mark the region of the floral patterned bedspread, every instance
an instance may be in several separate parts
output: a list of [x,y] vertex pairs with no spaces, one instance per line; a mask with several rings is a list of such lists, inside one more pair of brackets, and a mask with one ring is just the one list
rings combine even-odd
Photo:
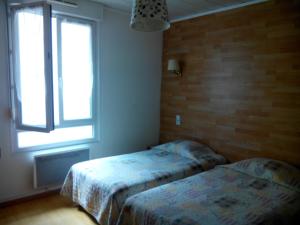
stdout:
[[224,163],[221,156],[216,154],[204,155],[197,160],[190,159],[171,152],[160,149],[152,149],[152,150],[93,160],[76,164],[71,168],[66,178],[61,191],[62,195],[70,197],[73,201],[81,206],[97,220],[102,225],[115,225],[125,201],[128,197],[151,188],[193,175],[202,171],[213,168],[215,165]]
[[285,174],[288,179],[283,178],[278,182],[278,176],[269,176],[271,173],[276,174],[283,168],[282,164],[276,162],[265,160],[260,160],[259,164],[253,166],[253,163],[244,162],[227,166],[219,166],[212,170],[205,172],[155,188],[130,197],[126,202],[119,218],[118,225],[249,225],[260,224],[269,225],[300,224],[300,207],[299,170]]

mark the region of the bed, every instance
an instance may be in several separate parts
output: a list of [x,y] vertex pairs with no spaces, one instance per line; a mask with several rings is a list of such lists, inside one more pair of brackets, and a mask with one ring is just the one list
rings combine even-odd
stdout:
[[76,164],[71,168],[62,187],[61,194],[71,198],[73,202],[80,205],[102,225],[115,225],[126,199],[131,196],[138,193],[160,185],[164,184],[193,175],[200,172],[214,168],[217,164],[223,164],[227,161],[220,155],[216,154],[208,147],[199,143],[190,141],[175,141],[152,148],[151,150],[93,160]]
[[218,166],[215,169],[161,186],[130,197],[126,202],[119,218],[118,225],[232,225],[242,225],[259,224],[270,225],[299,224],[300,218],[300,177],[299,170],[289,165],[282,162],[263,158],[256,158],[228,165]]

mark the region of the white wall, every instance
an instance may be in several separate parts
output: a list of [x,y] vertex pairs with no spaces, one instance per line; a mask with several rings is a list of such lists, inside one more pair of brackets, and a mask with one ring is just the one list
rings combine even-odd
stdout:
[[[91,156],[94,158],[131,152],[143,149],[150,145],[158,143],[159,133],[160,93],[161,71],[162,39],[162,33],[140,33],[129,30],[129,16],[108,10],[104,10],[104,18],[100,25],[100,74],[99,81],[100,93],[97,101],[100,120],[100,142],[91,145]],[[3,0],[0,0],[0,146],[1,150],[0,167],[0,202],[36,193],[37,191],[32,189],[33,156],[42,152],[13,152],[11,148],[10,133],[10,121],[8,115],[9,105],[7,40],[5,11]]]

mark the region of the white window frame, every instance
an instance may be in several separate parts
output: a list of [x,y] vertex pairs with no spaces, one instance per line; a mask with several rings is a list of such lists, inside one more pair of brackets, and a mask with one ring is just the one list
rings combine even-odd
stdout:
[[[17,96],[13,72],[14,64],[13,65],[14,60],[11,58],[10,63],[11,94],[12,104],[12,120],[11,133],[12,145],[13,151],[19,152],[44,150],[58,148],[62,148],[70,146],[85,144],[94,143],[99,141],[99,134],[98,127],[99,127],[97,115],[97,103],[96,98],[98,94],[98,65],[97,61],[98,55],[97,45],[98,37],[98,31],[97,20],[82,18],[74,16],[67,15],[63,13],[53,12],[50,15],[50,31],[51,29],[51,21],[54,16],[57,20],[57,26],[59,26],[59,21],[67,20],[68,21],[74,21],[78,23],[90,24],[92,29],[92,49],[93,71],[93,86],[91,102],[92,112],[91,119],[75,120],[69,120],[67,121],[63,120],[62,92],[63,92],[62,85],[59,89],[59,125],[57,126],[54,125],[54,111],[52,107],[52,111],[53,115],[52,120],[54,128],[60,128],[75,127],[89,125],[93,126],[93,138],[49,144],[28,147],[20,148],[18,145],[18,132],[27,132],[30,130],[22,130],[22,127],[17,127],[16,124],[17,120],[16,119],[17,110],[14,102]],[[57,38],[58,44],[58,70],[59,76],[61,79],[61,48],[61,38]],[[8,6],[8,25],[9,34],[12,35],[12,22],[11,13],[9,9],[12,6]],[[51,93],[52,101],[52,105],[53,107],[53,92],[52,59],[52,54],[51,56],[51,75],[52,95]],[[13,57],[12,42],[13,41],[9,40],[10,51],[10,56]],[[26,3],[29,5],[36,5],[41,3],[39,2],[37,3]],[[51,40],[50,43],[52,45],[52,32],[49,32]],[[42,131],[37,129],[33,129],[30,131]],[[61,33],[57,31],[57,35],[61,35]],[[52,52],[52,46],[50,44],[51,52]],[[49,57],[49,50],[48,55]]]
[[[54,129],[54,122],[53,99],[53,87],[52,64],[52,46],[51,23],[51,6],[45,2],[35,2],[31,3],[25,3],[12,5],[8,6],[8,10],[9,34],[11,38],[9,40],[9,44],[11,80],[11,85],[13,105],[13,115],[15,122],[16,129],[22,130],[42,132],[46,132],[48,133]],[[14,17],[15,13],[18,9],[27,8],[31,8],[34,7],[43,7],[44,47],[44,65],[45,87],[46,116],[46,127],[35,126],[25,125],[22,122],[22,111],[21,113],[22,104],[19,100],[19,95],[18,91],[19,83],[19,69],[18,62],[19,57],[18,48],[16,45],[18,39],[16,30],[13,28],[16,28],[16,22]]]

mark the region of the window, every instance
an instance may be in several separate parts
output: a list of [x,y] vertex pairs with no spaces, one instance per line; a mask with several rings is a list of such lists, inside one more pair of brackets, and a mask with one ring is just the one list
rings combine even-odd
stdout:
[[12,20],[13,25],[12,30],[13,38],[12,36],[13,43],[12,47],[13,53],[13,67],[15,86],[15,91],[16,125],[18,129],[27,130],[32,130],[44,132],[48,132],[54,129],[53,121],[52,74],[51,70],[52,62],[50,55],[51,51],[50,30],[51,23],[50,18],[51,10],[49,5],[44,4],[32,5],[26,8],[17,7],[12,10],[13,15]]
[[11,7],[11,26],[12,44],[11,42],[12,89],[14,104],[14,114],[18,149],[39,149],[78,143],[94,140],[96,120],[94,99],[95,95],[95,86],[94,77],[95,69],[94,60],[95,26],[93,21],[61,15],[51,15],[51,7],[45,3],[37,3],[24,6]]

